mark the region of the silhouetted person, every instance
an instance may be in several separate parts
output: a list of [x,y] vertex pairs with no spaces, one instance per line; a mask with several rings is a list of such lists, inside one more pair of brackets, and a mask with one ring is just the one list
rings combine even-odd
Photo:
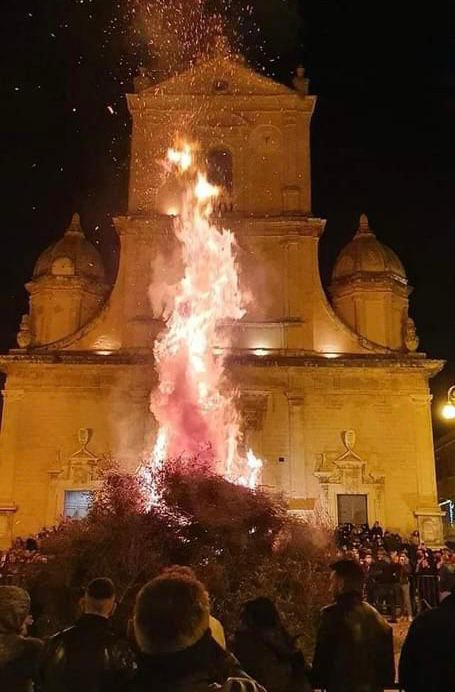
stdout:
[[[236,659],[215,642],[209,629],[209,597],[203,584],[188,574],[169,572],[154,579],[144,586],[137,596],[134,617],[134,630],[137,643],[141,653],[138,660],[139,668],[133,680],[124,688],[130,692],[208,692],[220,684],[226,690],[242,689],[246,692],[259,690],[254,681],[243,675]],[[243,687],[235,684],[232,679],[241,677]]]
[[33,688],[33,682],[37,679],[38,671],[38,663],[43,644],[41,640],[27,637],[27,626],[30,622],[30,598],[27,592],[15,586],[0,586],[0,691],[5,692],[30,692]]
[[43,692],[114,692],[120,688],[124,682],[132,676],[136,668],[135,655],[127,642],[119,638],[112,632],[109,621],[115,609],[115,590],[111,579],[98,578],[91,581],[86,588],[83,600],[83,614],[72,627],[62,630],[47,641],[42,668]]
[[309,684],[303,654],[296,646],[294,641],[285,629],[275,605],[270,599],[262,597],[249,601],[244,604],[242,612],[242,627],[236,633],[233,647],[233,651],[245,671],[254,678],[270,692],[302,692],[309,688]]
[[406,692],[448,692],[455,688],[455,566],[447,565],[440,569],[440,606],[426,611],[417,616],[411,626],[402,648],[399,667],[399,674],[400,684]]
[[375,609],[367,603],[362,601],[363,581],[363,572],[359,563],[349,560],[340,560],[332,565],[332,587],[336,602],[322,610],[313,665],[313,685],[329,692],[382,692],[385,688],[394,683],[394,662],[392,629]]

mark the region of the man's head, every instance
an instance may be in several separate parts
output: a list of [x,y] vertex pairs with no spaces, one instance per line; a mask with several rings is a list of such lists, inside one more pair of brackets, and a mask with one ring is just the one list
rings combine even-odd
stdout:
[[146,584],[139,593],[136,601],[134,617],[134,628],[137,642],[142,652],[150,654],[159,654],[175,652],[191,647],[202,637],[209,627],[209,597],[202,583],[190,575],[176,572],[168,572],[154,579]]
[[83,609],[85,614],[93,614],[108,618],[112,615],[115,609],[115,588],[112,580],[105,578],[94,578],[88,585],[85,590],[83,602]]
[[258,597],[245,603],[242,608],[242,621],[248,626],[261,630],[266,630],[275,628],[280,625],[280,616],[274,603],[269,598],[263,597]]
[[386,557],[386,552],[384,548],[379,548],[377,552],[377,556],[378,560],[384,560]]
[[455,594],[455,566],[448,564],[444,564],[439,571],[439,585],[440,593],[443,594],[451,593]]
[[411,543],[414,545],[419,545],[420,543],[420,536],[419,531],[413,531],[411,535]]
[[28,593],[20,587],[6,585],[0,587],[0,635],[22,634],[30,614],[30,597]]
[[373,562],[373,557],[371,553],[367,553],[365,556],[364,560],[367,565],[371,565]]
[[362,594],[364,581],[364,575],[361,565],[356,561],[347,559],[343,559],[331,564],[332,571],[331,578],[332,589],[335,597],[349,593],[355,593]]

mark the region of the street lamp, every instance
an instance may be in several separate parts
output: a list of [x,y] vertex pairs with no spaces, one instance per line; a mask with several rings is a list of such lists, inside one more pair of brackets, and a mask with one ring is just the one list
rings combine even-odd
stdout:
[[442,411],[442,416],[447,420],[455,420],[455,385],[449,388],[447,396],[447,403],[443,406]]

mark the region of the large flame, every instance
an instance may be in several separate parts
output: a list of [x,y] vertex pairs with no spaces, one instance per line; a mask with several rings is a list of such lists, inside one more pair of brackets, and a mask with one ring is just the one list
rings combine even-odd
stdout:
[[[159,384],[151,399],[151,411],[160,426],[152,456],[152,470],[161,467],[166,458],[195,459],[202,470],[219,472],[232,481],[253,487],[258,483],[262,462],[249,450],[242,454],[242,441],[239,416],[235,406],[233,392],[227,386],[224,375],[224,358],[215,348],[220,342],[220,328],[228,322],[241,319],[245,313],[244,298],[240,289],[235,253],[235,238],[230,230],[220,230],[211,223],[212,203],[220,192],[195,165],[193,148],[187,144],[168,151],[167,160],[172,172],[177,173],[185,184],[180,216],[175,219],[174,226],[176,236],[180,242],[184,271],[176,291],[173,307],[164,330],[154,345],[155,364],[159,377]],[[223,328],[223,347],[229,346],[229,333]]]

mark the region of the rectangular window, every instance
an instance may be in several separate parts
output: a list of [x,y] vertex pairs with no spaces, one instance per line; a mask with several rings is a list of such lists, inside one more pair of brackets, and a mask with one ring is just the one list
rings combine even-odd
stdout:
[[337,494],[338,514],[338,523],[341,524],[345,523],[360,524],[368,523],[367,499],[367,495],[363,494]]
[[64,492],[64,511],[63,513],[65,517],[73,519],[79,519],[83,518],[87,515],[92,499],[93,493],[89,491],[83,491],[72,490]]

